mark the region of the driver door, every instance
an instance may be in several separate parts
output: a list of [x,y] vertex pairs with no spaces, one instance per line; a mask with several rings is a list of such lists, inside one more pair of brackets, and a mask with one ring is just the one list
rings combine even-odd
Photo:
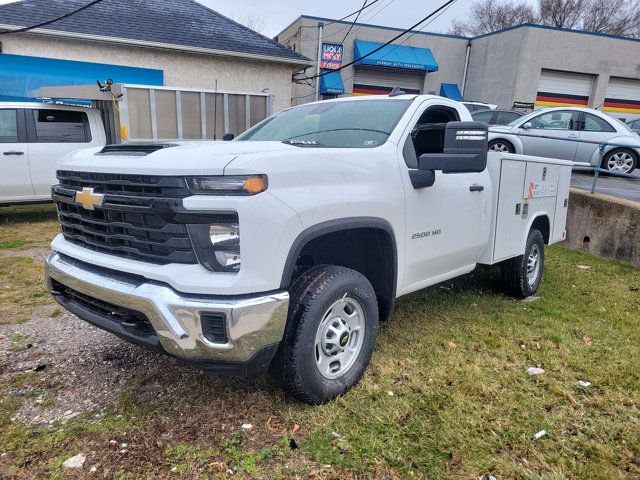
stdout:
[[416,113],[402,139],[401,165],[406,203],[406,266],[402,292],[407,293],[455,276],[473,268],[488,239],[490,219],[491,183],[487,169],[479,173],[444,173],[436,171],[435,183],[430,187],[418,189],[414,188],[409,177],[409,169],[417,167],[417,158],[423,153],[442,153],[444,129],[448,121],[459,121],[458,112],[454,106],[444,106],[440,100],[437,105],[432,102]]
[[552,158],[574,161],[577,153],[579,134],[580,123],[579,118],[580,112],[569,110],[553,110],[539,115],[529,120],[531,127],[526,129],[521,129],[521,137],[523,144],[524,154]]

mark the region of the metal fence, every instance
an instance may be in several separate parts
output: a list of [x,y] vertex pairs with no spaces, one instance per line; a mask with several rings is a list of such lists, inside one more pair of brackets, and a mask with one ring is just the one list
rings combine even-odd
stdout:
[[[616,172],[602,168],[601,169],[606,153],[608,153],[607,147],[618,147],[630,149],[640,149],[640,138],[637,144],[622,144],[610,142],[598,142],[585,140],[565,138],[561,138],[543,135],[521,134],[516,134],[519,136],[556,140],[579,143],[597,145],[599,150],[599,158],[597,166],[593,167],[590,167],[594,174],[593,182],[591,189],[591,193],[595,193],[597,183],[600,173],[605,173],[611,176],[630,179],[631,180],[640,180],[640,177],[626,173]],[[574,166],[583,167],[584,164],[574,162]],[[637,163],[636,168],[640,169],[640,163]]]

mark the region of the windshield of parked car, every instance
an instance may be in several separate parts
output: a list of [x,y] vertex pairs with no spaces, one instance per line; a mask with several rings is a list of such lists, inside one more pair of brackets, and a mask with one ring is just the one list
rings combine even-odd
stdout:
[[385,143],[412,100],[400,99],[374,99],[352,101],[322,102],[299,106],[283,111],[268,118],[235,139],[241,141],[278,141],[301,147],[323,147],[372,148]]

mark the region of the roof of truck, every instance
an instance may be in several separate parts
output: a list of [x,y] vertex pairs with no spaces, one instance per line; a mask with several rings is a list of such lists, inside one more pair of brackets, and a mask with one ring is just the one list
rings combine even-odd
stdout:
[[287,48],[275,41],[216,12],[193,0],[114,0],[95,2],[88,6],[87,0],[23,0],[18,2],[0,5],[0,30],[10,30],[37,25],[79,10],[67,17],[29,31],[36,33],[79,38],[96,41],[105,41],[214,54],[254,58],[303,65],[311,63],[309,59]]
[[4,102],[0,101],[0,108],[8,108],[31,109],[43,109],[78,110],[80,109],[84,111],[88,110],[92,110],[92,108],[87,106],[79,105],[67,105],[50,103],[34,102]]

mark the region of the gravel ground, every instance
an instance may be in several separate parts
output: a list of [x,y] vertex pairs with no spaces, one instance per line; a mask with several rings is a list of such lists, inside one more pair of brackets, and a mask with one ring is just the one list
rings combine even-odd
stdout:
[[[21,373],[33,372],[40,377],[37,382],[12,389],[10,394],[23,397],[23,405],[14,420],[32,424],[52,423],[57,420],[72,418],[84,412],[98,414],[132,386],[144,382],[143,395],[149,399],[155,401],[178,394],[178,390],[204,374],[174,359],[148,350],[121,340],[115,336],[94,327],[64,311],[52,319],[45,313],[34,315],[30,321],[17,325],[0,325],[0,379],[9,379]],[[214,377],[210,377],[211,382],[220,381]]]

